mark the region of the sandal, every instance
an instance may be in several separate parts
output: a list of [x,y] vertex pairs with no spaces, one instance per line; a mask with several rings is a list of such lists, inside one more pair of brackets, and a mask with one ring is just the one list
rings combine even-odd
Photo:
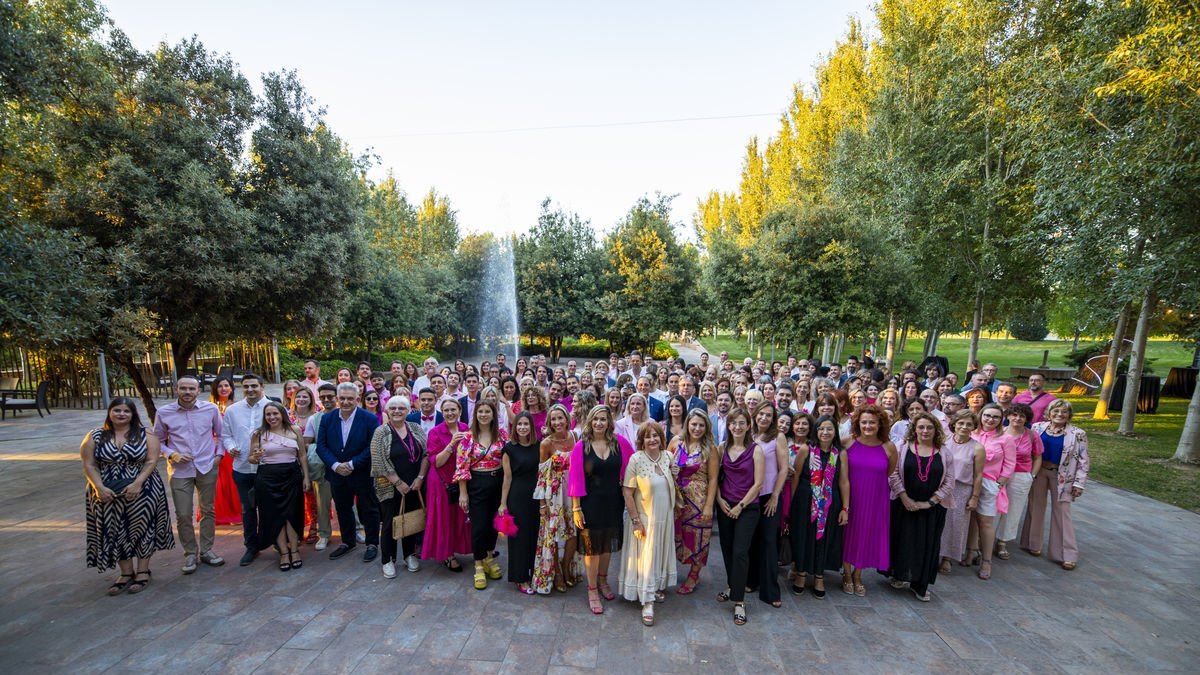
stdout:
[[553,589],[561,593],[565,593],[567,590],[563,576],[559,573],[556,572],[553,582]]
[[665,602],[666,597],[665,592],[661,591],[655,591],[654,596],[654,603],[660,603]]
[[1076,569],[1077,564],[1076,562],[1066,561],[1060,564],[1063,570],[1070,571]]
[[482,566],[476,566],[474,574],[474,588],[477,590],[485,590],[487,587],[487,578]]
[[826,597],[826,592],[824,588],[824,577],[820,575],[814,575],[814,581],[813,596],[818,599],[822,599]]
[[1036,557],[1040,557],[1042,553],[1043,552],[1040,549],[1036,550],[1030,550],[1028,551],[1031,556]]
[[303,560],[299,558],[299,551],[288,554],[290,555],[292,569],[301,569],[303,565]]
[[948,574],[951,572],[952,568],[951,562],[949,558],[943,558],[940,565],[939,570],[939,574]]
[[782,601],[776,600],[778,601],[773,601],[769,603],[772,607],[777,609],[782,607]]
[[1002,560],[1010,560],[1010,553],[1004,543],[1001,543],[997,548],[995,552],[995,556]]
[[[292,563],[290,558],[291,554],[289,553],[284,553],[280,552],[279,569],[281,571],[290,571],[292,568]],[[285,561],[285,555],[287,559]]]
[[800,573],[795,575],[795,580],[791,588],[793,595],[799,596],[804,593],[806,584],[806,573]]
[[[135,575],[134,573],[126,574],[122,573],[118,577],[116,581],[108,588],[107,593],[108,596],[116,596],[123,592],[133,579]],[[121,581],[121,579],[126,579],[126,581]]]
[[[128,588],[128,593],[133,594],[140,593],[151,581],[151,574],[150,570],[136,571]],[[145,580],[137,578],[143,575],[147,576]]]
[[598,579],[600,580],[599,587],[600,594],[603,599],[607,601],[613,601],[616,597],[606,580],[608,575],[604,574],[605,575],[598,575]]
[[604,610],[603,606],[597,590],[598,587],[592,586],[587,586],[589,607],[591,611],[594,615],[603,614]]
[[694,592],[699,580],[700,568],[694,566],[686,578],[685,583],[681,585],[676,592],[680,595],[688,595]]
[[979,564],[981,557],[981,550],[977,549],[968,549],[965,557],[960,562],[960,566],[967,567]]
[[844,579],[842,583],[842,588],[843,592],[849,595],[854,595],[854,585],[852,581],[848,579]]
[[533,595],[537,593],[533,588],[526,584],[517,584],[517,590],[521,593],[525,595]]
[[483,562],[485,571],[488,577],[493,580],[498,580],[502,578],[503,573],[501,568],[494,558],[488,557]]
[[442,562],[444,563],[442,564],[450,571],[454,573],[461,573],[463,570],[463,566],[454,558],[452,557]]
[[865,597],[866,593],[866,589],[864,585],[860,582],[854,583],[854,594],[859,597]]
[[735,625],[745,625],[747,621],[747,617],[745,609],[744,603],[736,603],[733,608],[733,616]]
[[645,603],[642,607],[641,619],[644,626],[653,626],[654,622],[654,616],[653,603]]
[[729,589],[717,593],[717,601],[722,603],[730,600],[730,593]]
[[986,580],[990,579],[991,571],[991,560],[983,560],[980,565],[980,569],[977,575],[982,580]]

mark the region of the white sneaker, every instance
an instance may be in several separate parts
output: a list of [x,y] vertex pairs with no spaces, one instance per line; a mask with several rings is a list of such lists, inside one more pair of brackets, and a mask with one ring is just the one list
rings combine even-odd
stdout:
[[328,542],[328,538],[324,537],[319,537],[314,547],[316,551],[320,551],[324,550],[327,546]]
[[396,568],[394,562],[387,562],[382,565],[382,569],[384,577],[388,579],[392,579],[396,577]]
[[405,559],[408,571],[412,573],[419,571],[420,567],[420,562],[418,557],[414,554]]

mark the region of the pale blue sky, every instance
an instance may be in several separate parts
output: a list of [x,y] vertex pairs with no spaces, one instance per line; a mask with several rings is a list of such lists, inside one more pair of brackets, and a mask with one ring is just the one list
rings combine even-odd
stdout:
[[[672,219],[689,226],[699,198],[712,189],[735,190],[746,141],[756,133],[762,140],[774,133],[795,82],[811,83],[814,63],[844,34],[851,13],[871,23],[870,1],[846,1],[633,3],[517,2],[392,3],[268,2],[216,0],[188,3],[140,0],[107,0],[110,17],[142,49],[195,34],[211,49],[229,53],[257,87],[261,72],[295,68],[313,97],[328,110],[327,121],[357,152],[369,148],[382,160],[372,174],[378,178],[391,168],[411,199],[418,201],[431,186],[448,195],[465,231],[524,232],[535,220],[545,197],[589,220],[599,231],[609,231],[641,194],[677,194]],[[498,130],[757,114],[772,116],[631,126],[494,133]]]

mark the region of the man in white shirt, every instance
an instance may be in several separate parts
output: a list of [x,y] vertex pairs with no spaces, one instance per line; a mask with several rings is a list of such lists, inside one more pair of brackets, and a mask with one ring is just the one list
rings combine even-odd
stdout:
[[638,351],[634,351],[630,354],[628,362],[630,367],[623,374],[627,374],[631,376],[631,380],[635,382],[645,373],[642,362],[642,354]]
[[434,357],[429,357],[424,361],[423,368],[423,374],[418,377],[413,384],[412,391],[418,391],[431,386],[430,379],[437,371],[438,366],[438,362]]
[[251,564],[258,553],[257,531],[258,523],[255,495],[256,465],[249,462],[250,439],[252,432],[261,427],[263,411],[266,405],[262,378],[254,374],[246,374],[241,383],[243,390],[243,399],[232,404],[226,410],[222,428],[222,443],[227,453],[234,458],[233,477],[241,504],[242,514],[243,540],[245,551],[239,563],[242,567]]

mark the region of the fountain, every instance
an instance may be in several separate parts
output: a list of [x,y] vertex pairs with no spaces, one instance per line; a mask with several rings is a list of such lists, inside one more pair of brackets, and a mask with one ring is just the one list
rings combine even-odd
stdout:
[[519,328],[513,247],[511,238],[498,239],[496,246],[490,252],[486,262],[483,283],[483,295],[479,325],[479,333],[483,359],[494,355],[499,349],[488,349],[488,344],[501,345],[505,338],[511,338],[510,368],[515,368],[519,347]]

